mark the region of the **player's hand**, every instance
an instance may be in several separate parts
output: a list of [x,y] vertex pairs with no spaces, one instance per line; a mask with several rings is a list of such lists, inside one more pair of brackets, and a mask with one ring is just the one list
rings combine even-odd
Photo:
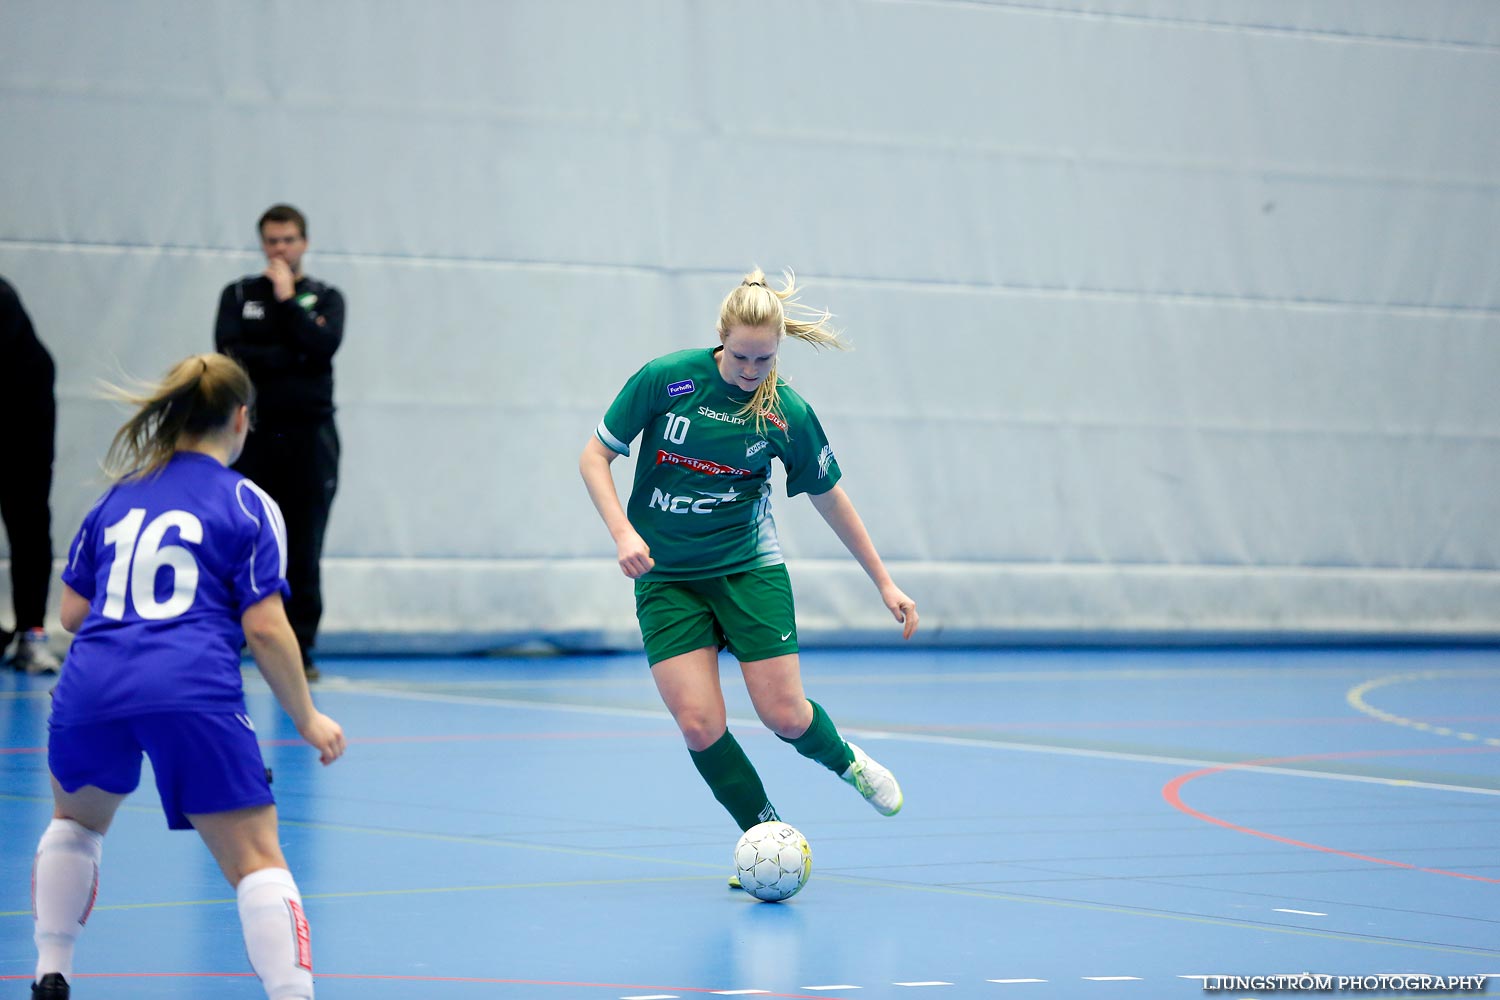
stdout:
[[291,268],[286,261],[280,258],[270,258],[263,273],[272,283],[274,295],[278,301],[285,301],[294,295],[296,280]]
[[919,615],[916,608],[916,602],[898,588],[893,585],[882,590],[882,599],[892,614],[896,621],[903,623],[903,640],[909,640],[917,631],[919,623]]
[[315,711],[312,716],[303,726],[299,727],[299,733],[305,741],[319,751],[321,764],[328,765],[340,757],[347,747],[346,741],[342,728],[336,721],[320,712]]
[[630,536],[621,539],[617,546],[617,560],[622,571],[628,578],[636,579],[653,569],[654,561],[650,555],[649,547],[639,535],[633,532]]

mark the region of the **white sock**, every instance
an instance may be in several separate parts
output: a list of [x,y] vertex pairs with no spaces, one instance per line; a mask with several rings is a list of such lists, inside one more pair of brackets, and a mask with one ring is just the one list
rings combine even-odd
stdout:
[[75,945],[93,906],[97,893],[103,836],[71,820],[53,819],[40,839],[34,861],[33,890],[34,938],[38,952],[35,977],[38,981],[47,973],[56,972],[71,978]]
[[270,1000],[310,1000],[313,996],[312,959],[308,923],[303,913],[300,894],[290,872],[281,868],[266,868],[243,877],[236,888],[239,914],[249,959]]

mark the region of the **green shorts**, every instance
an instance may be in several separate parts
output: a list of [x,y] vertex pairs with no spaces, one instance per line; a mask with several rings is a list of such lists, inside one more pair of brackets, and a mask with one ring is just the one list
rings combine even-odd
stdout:
[[789,575],[783,563],[719,577],[678,581],[637,581],[635,585],[636,612],[650,665],[708,645],[728,649],[740,662],[752,662],[797,652],[794,600]]

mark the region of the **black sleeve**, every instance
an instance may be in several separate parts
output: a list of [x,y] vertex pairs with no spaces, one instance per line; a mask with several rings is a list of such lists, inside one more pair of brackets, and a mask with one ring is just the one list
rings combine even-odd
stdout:
[[237,356],[242,340],[236,290],[238,282],[225,287],[221,295],[216,318],[214,340],[215,348],[218,352]]
[[289,331],[291,344],[286,345],[298,353],[330,360],[341,344],[345,317],[345,305],[342,295],[337,288],[324,285],[312,310],[305,309],[297,301],[297,295],[273,306],[279,312],[281,322],[277,328]]
[[0,370],[8,376],[35,378],[45,377],[50,384],[53,360],[36,336],[31,320],[22,303],[19,294],[9,282],[0,277]]
[[245,336],[242,318],[243,301],[242,282],[235,282],[226,287],[221,296],[215,327],[215,349],[239,360],[250,372],[253,377],[292,369],[297,363],[297,351],[287,344],[252,341]]

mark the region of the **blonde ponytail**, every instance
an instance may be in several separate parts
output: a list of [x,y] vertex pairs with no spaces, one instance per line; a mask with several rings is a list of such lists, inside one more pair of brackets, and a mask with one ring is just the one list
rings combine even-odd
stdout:
[[[831,324],[832,314],[826,310],[819,310],[804,306],[795,299],[798,291],[793,272],[784,272],[785,281],[781,289],[771,288],[760,268],[754,268],[722,302],[717,329],[722,337],[735,325],[756,328],[774,327],[783,335],[793,336],[818,348],[846,350],[851,349]],[[771,369],[739,413],[752,418],[757,432],[763,434],[766,421],[779,422],[781,417],[777,365],[773,363]]]
[[253,386],[248,375],[236,360],[222,354],[193,355],[176,364],[158,384],[148,384],[137,392],[106,385],[109,396],[137,407],[137,411],[116,433],[102,463],[106,475],[113,481],[153,476],[166,465],[184,438],[195,438],[222,430],[240,407],[253,402]]

